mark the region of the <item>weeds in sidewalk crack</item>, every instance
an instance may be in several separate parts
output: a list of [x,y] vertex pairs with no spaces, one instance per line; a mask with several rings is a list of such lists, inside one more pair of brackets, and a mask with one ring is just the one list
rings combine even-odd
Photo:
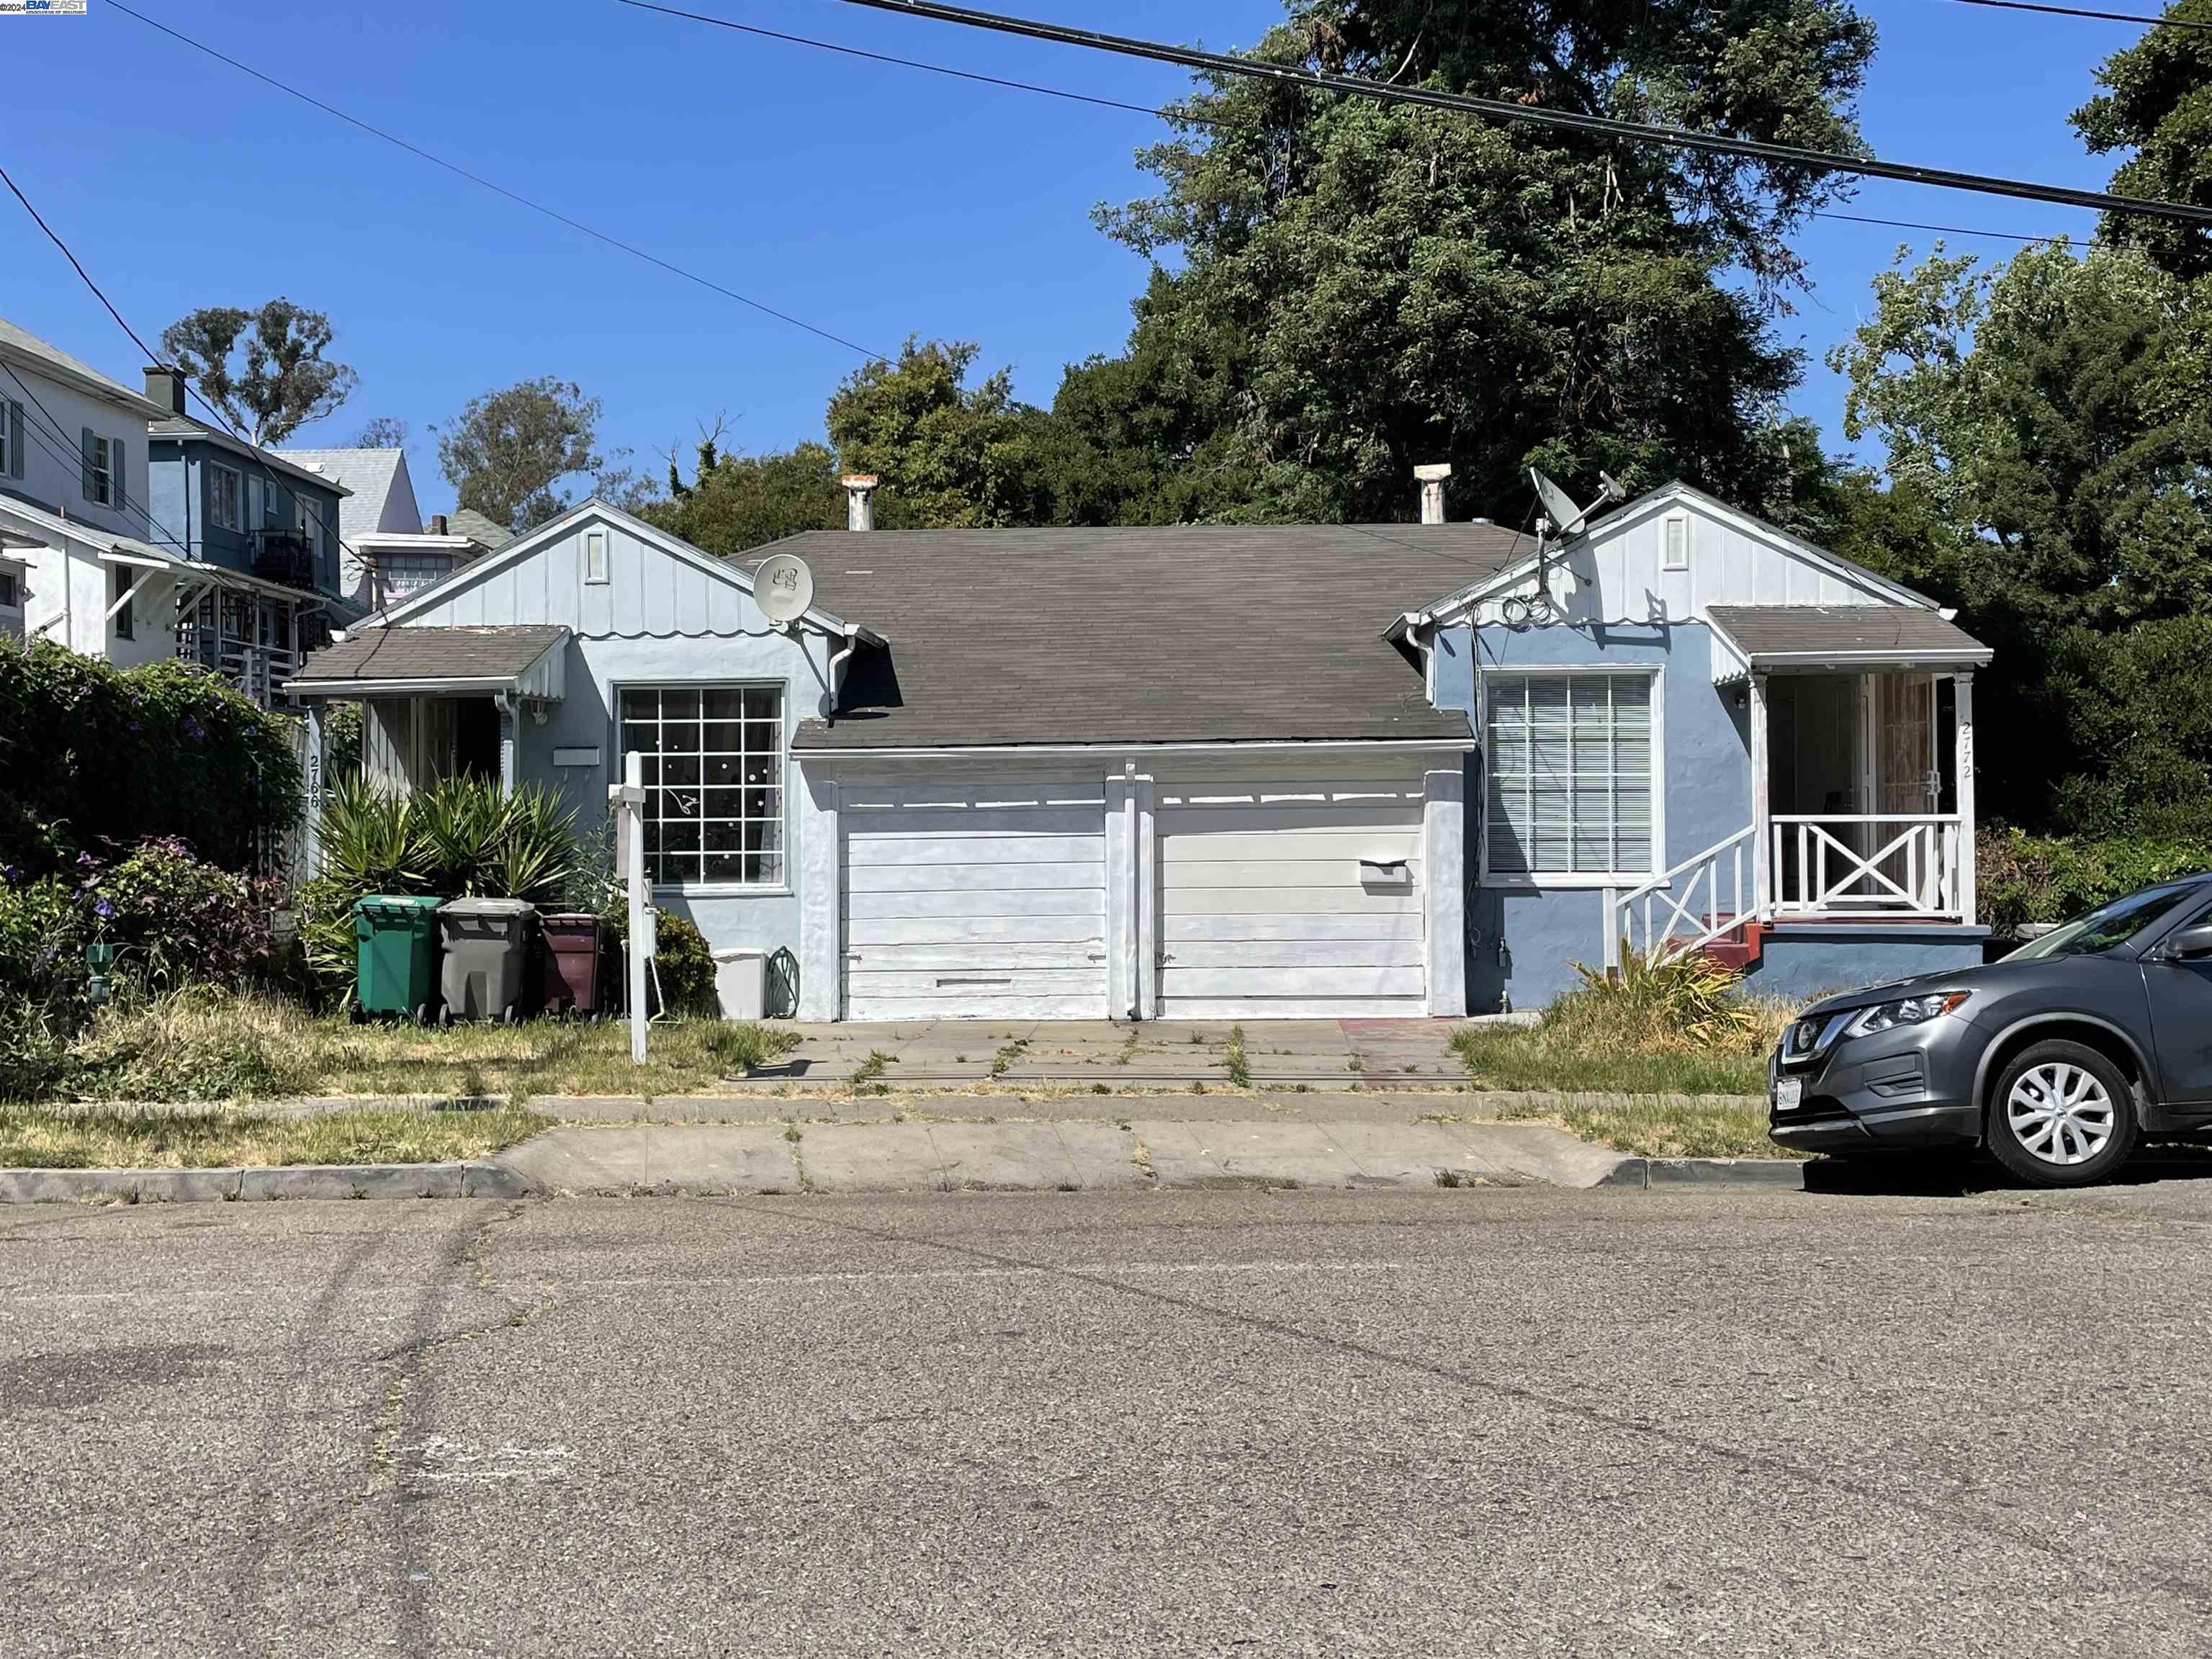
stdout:
[[994,1078],[1003,1076],[1008,1069],[1021,1060],[1029,1044],[1028,1039],[1017,1037],[1000,1048],[995,1053],[989,1073]]
[[1249,1088],[1251,1081],[1246,1049],[1245,1029],[1239,1024],[1232,1027],[1224,1047],[1224,1060],[1229,1081],[1236,1087]]
[[896,1058],[880,1050],[872,1050],[852,1073],[849,1081],[855,1090],[882,1077],[889,1065]]
[[1139,1048],[1140,1034],[1138,1029],[1133,1025],[1127,1034],[1121,1047],[1112,1058],[1110,1063],[1118,1066],[1125,1066],[1132,1063]]

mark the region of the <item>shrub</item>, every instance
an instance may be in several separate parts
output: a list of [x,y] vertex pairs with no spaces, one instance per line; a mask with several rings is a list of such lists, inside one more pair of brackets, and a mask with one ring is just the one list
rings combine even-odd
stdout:
[[2038,837],[2000,825],[1990,825],[1978,838],[1977,880],[1980,919],[2002,935],[2015,934],[2024,924],[2062,922],[2142,888],[2212,868],[2212,842],[2134,838]]
[[325,705],[323,720],[323,775],[326,787],[341,781],[357,781],[362,775],[364,715],[363,704],[349,702],[331,702]]
[[0,772],[9,785],[0,794],[0,860],[40,874],[63,871],[77,854],[106,845],[126,848],[149,838],[176,836],[223,869],[250,869],[264,837],[289,830],[301,818],[301,781],[287,718],[259,709],[221,677],[193,665],[164,660],[121,671],[41,640],[27,649],[0,641]]
[[1648,1053],[1697,1048],[1764,1054],[1782,1024],[1779,1013],[1740,995],[1741,975],[1698,951],[1659,966],[1647,955],[1626,950],[1616,977],[1577,963],[1581,984],[1556,1000],[1546,1014],[1546,1026],[1577,1037],[1586,1046],[1617,1046]]
[[88,929],[118,946],[118,967],[142,976],[149,985],[173,987],[194,980],[240,989],[267,972],[274,958],[267,913],[276,898],[275,884],[243,877],[200,861],[181,841],[164,837],[143,842],[118,863],[93,876],[80,891],[80,903],[90,906]]
[[[647,980],[650,1009],[680,1018],[716,1018],[720,1007],[714,986],[714,965],[705,937],[689,919],[668,909],[655,908],[656,954]],[[601,912],[602,931],[618,962],[627,951],[628,919],[626,904],[616,902]]]
[[0,996],[58,1012],[72,988],[80,997],[87,969],[82,952],[85,939],[76,890],[57,877],[24,879],[21,870],[10,866],[0,878]]

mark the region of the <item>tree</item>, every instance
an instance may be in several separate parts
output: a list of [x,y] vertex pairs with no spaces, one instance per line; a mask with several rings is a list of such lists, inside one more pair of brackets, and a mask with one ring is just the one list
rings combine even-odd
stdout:
[[[1802,275],[1785,234],[1807,213],[1849,188],[1835,176],[1728,157],[1704,157],[1225,77],[1207,81],[1178,107],[1180,134],[1139,155],[1160,192],[1097,216],[1104,230],[1153,264],[1127,356],[1146,368],[1125,380],[1120,410],[1095,408],[1099,364],[1081,369],[1091,428],[1146,433],[1149,422],[1171,443],[1152,470],[1116,461],[1091,473],[1133,486],[1139,506],[1085,496],[1085,517],[1146,516],[1165,505],[1155,474],[1194,463],[1252,482],[1249,515],[1314,519],[1404,517],[1416,463],[1452,462],[1455,495],[1492,511],[1526,501],[1525,465],[1537,464],[1589,484],[1601,466],[1637,487],[1680,475],[1755,508],[1788,496],[1800,463],[1775,411],[1802,367],[1766,326]],[[1580,0],[1534,9],[1510,0],[1301,0],[1254,52],[1267,60],[1825,148],[1858,149],[1850,106],[1874,46],[1873,28],[1842,0],[1744,0],[1717,9],[1686,0],[1624,7]],[[1146,405],[1172,362],[1199,366],[1171,387],[1164,421]],[[1081,453],[1094,462],[1127,447],[1092,439]],[[1749,274],[1747,286],[1720,280],[1730,266]],[[1227,433],[1236,454],[1203,447]]]
[[410,428],[404,421],[388,416],[380,416],[368,422],[356,436],[353,447],[372,449],[404,449],[410,436]]
[[718,428],[700,441],[693,479],[687,484],[672,462],[670,470],[671,495],[644,509],[649,521],[710,552],[726,557],[805,530],[842,528],[845,521],[845,497],[836,453],[820,443],[806,442],[784,452],[757,455],[723,453]]
[[354,369],[325,359],[334,334],[326,316],[279,297],[252,311],[223,307],[202,308],[170,325],[161,334],[161,350],[197,384],[202,394],[238,432],[257,445],[279,444],[303,424],[331,415],[346,401],[358,380]]
[[981,348],[970,342],[917,342],[908,338],[896,365],[873,362],[846,378],[829,401],[829,434],[846,471],[876,474],[883,480],[884,527],[969,527],[1036,523],[1048,513],[1040,460],[1045,416],[1033,407],[1015,403],[1009,369],[1000,368],[970,388],[965,382]]
[[[2157,719],[2158,697],[2201,698],[2203,628],[2212,614],[2212,429],[2201,396],[2212,361],[2201,297],[2133,248],[2094,247],[2083,255],[2062,244],[2030,248],[1990,271],[1943,252],[1876,279],[1875,312],[1829,362],[1850,378],[1845,434],[1878,436],[1887,449],[1890,490],[1862,489],[1841,510],[1859,528],[1831,542],[1962,608],[1966,626],[1996,649],[1980,756],[1988,810],[2034,826],[2106,830],[2120,825],[2172,827],[2192,811],[2212,830],[2212,805],[2202,782],[2212,763],[2212,718]],[[1867,542],[1888,543],[1893,556],[1870,557]]]
[[432,429],[439,434],[439,458],[445,477],[457,489],[459,507],[479,511],[520,534],[556,517],[571,505],[569,495],[554,488],[565,477],[598,471],[604,463],[593,448],[603,405],[576,385],[549,375],[474,397],[454,420]]
[[[2106,59],[2095,77],[2106,90],[2074,112],[2072,122],[2093,154],[2130,153],[2110,179],[2115,193],[2212,207],[2212,0],[2173,0],[2162,16],[2196,27],[2148,28],[2136,43]],[[2116,245],[2138,248],[2172,275],[2189,279],[2212,276],[2212,228],[2140,216],[2106,215],[2100,235]]]

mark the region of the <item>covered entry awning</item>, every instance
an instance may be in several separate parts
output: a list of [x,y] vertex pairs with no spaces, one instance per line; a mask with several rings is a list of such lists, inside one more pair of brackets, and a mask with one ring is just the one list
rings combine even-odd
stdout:
[[1717,684],[1743,679],[1753,672],[1851,671],[1956,672],[1986,665],[1992,651],[1932,609],[1886,605],[1844,607],[1713,606],[1707,612],[1717,645],[1712,672]]
[[313,653],[286,689],[297,697],[356,699],[501,696],[520,702],[558,702],[564,694],[567,628],[553,624],[493,627],[388,627],[364,629]]

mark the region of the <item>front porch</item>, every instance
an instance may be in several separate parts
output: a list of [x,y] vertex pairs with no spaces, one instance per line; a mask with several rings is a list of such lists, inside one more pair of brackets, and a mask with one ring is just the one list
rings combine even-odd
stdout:
[[1736,967],[1756,968],[1772,943],[1786,941],[1826,963],[1838,952],[1880,945],[1916,965],[1929,952],[1978,951],[1973,772],[1973,669],[1988,662],[1990,652],[1932,613],[1716,611],[1715,689],[1745,710],[1751,784],[1745,828],[1638,887],[1605,893],[1606,966],[1618,969],[1626,950],[1664,962],[1703,950]]

